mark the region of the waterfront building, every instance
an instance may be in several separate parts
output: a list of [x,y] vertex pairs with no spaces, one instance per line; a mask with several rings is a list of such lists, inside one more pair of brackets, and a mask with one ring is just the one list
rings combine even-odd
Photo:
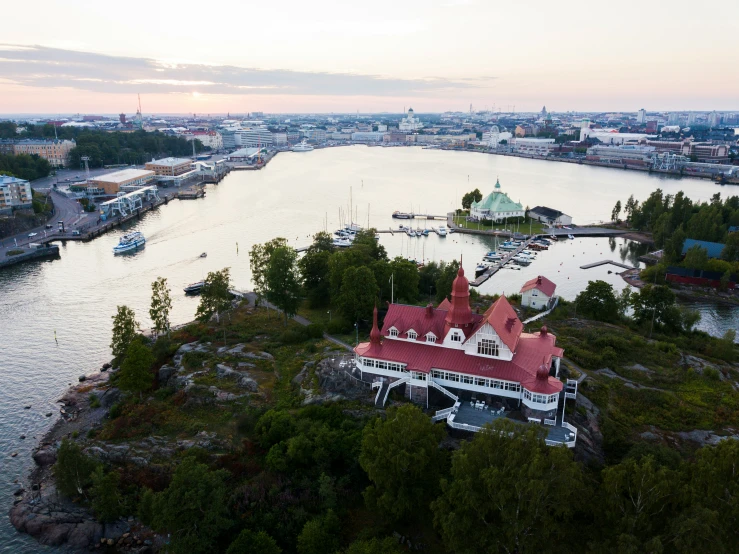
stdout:
[[351,134],[351,140],[357,142],[382,142],[385,134],[384,132],[363,131],[359,131]]
[[145,169],[153,172],[158,176],[178,176],[188,172],[192,169],[192,160],[185,158],[179,158],[170,157],[157,160],[153,160],[145,164]]
[[409,132],[418,130],[424,127],[422,123],[421,123],[419,118],[415,117],[413,109],[409,107],[406,117],[402,119],[398,126],[398,130],[402,132]]
[[539,156],[546,156],[558,147],[555,143],[555,139],[551,138],[518,138],[518,137],[511,140],[512,147],[512,151],[519,154]]
[[560,211],[543,206],[537,206],[528,211],[528,217],[537,220],[550,226],[572,225],[572,217]]
[[215,151],[223,148],[224,147],[222,135],[216,131],[211,130],[207,131],[201,131],[188,131],[181,134],[182,137],[189,141],[197,139],[206,147],[210,148]]
[[241,136],[237,134],[236,130],[229,129],[221,131],[222,140],[223,148],[229,150],[237,148],[241,146]]
[[696,142],[690,139],[686,139],[681,141],[669,141],[649,140],[645,141],[646,146],[654,147],[657,152],[670,152],[691,158],[698,162],[707,163],[717,163],[728,162],[730,147],[726,144],[714,144],[706,142]]
[[538,276],[524,283],[520,291],[522,298],[521,305],[532,309],[543,310],[551,308],[555,296],[556,284],[550,280],[543,276]]
[[15,209],[31,208],[32,204],[32,191],[30,183],[28,181],[14,177],[4,175],[0,175],[0,214],[10,214]]
[[47,160],[52,167],[59,168],[67,167],[69,163],[69,156],[71,149],[75,147],[77,143],[73,140],[41,139],[31,139],[17,140],[12,139],[1,141],[0,152],[15,155],[23,154],[36,155]]
[[524,217],[525,213],[522,205],[510,199],[506,193],[502,192],[499,180],[496,180],[494,191],[489,194],[479,202],[472,202],[470,212],[471,216],[481,219],[500,221],[510,218],[517,217]]
[[129,191],[142,187],[150,185],[157,175],[153,170],[148,169],[142,170],[129,168],[91,178],[88,182],[88,187],[95,189],[101,189],[107,195],[114,195],[122,191]]
[[320,144],[327,142],[327,132],[323,129],[317,129],[306,129],[301,131],[305,140]]
[[609,145],[618,145],[628,143],[636,143],[643,139],[656,137],[648,135],[649,127],[646,133],[620,133],[618,129],[613,128],[605,129],[601,128],[597,129],[587,128],[581,128],[580,133],[580,141],[582,142],[589,138],[598,139],[601,143]]
[[717,111],[713,111],[709,114],[708,119],[708,125],[711,127],[716,127],[720,126],[721,120],[721,113],[715,112]]
[[645,124],[646,122],[646,110],[641,108],[638,112],[636,120],[637,124]]
[[706,251],[708,258],[715,259],[721,258],[722,253],[726,244],[707,241],[691,239],[685,239],[681,253],[683,256],[687,254],[688,250],[696,246],[702,248]]
[[636,167],[648,167],[653,163],[653,159],[656,153],[655,147],[651,146],[621,145],[617,146],[607,145],[596,145],[587,149],[586,160],[603,164],[626,165]]
[[[428,406],[432,389],[454,399],[455,406],[442,412],[450,426],[455,427],[454,409],[458,426],[466,414],[479,410],[479,414],[491,421],[502,413],[496,409],[501,405],[503,411],[519,410],[528,421],[555,426],[560,433],[563,425],[558,408],[564,400],[564,385],[558,378],[563,349],[556,345],[556,337],[544,327],[536,333],[525,333],[521,322],[505,296],[500,297],[482,314],[472,312],[469,302],[469,284],[461,267],[452,285],[451,300],[445,300],[437,308],[390,304],[380,332],[375,308],[369,342],[361,343],[355,348],[356,364],[362,379],[380,387],[377,398],[383,405],[390,388],[404,386],[406,397],[413,402]],[[472,426],[459,427],[472,431],[479,431],[482,421]],[[574,444],[574,437],[555,442]],[[567,392],[573,395],[568,381]],[[495,412],[487,410],[495,406]]]
[[243,147],[255,147],[272,146],[274,143],[274,136],[268,129],[259,127],[254,127],[252,128],[235,130],[234,132],[239,138],[239,143],[236,145]]

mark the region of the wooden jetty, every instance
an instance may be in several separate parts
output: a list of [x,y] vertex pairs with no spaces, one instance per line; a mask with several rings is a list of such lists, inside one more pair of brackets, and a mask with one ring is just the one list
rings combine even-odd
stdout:
[[495,266],[489,268],[479,276],[472,281],[469,282],[470,286],[478,287],[484,283],[499,271],[504,268],[507,264],[512,262],[513,257],[514,257],[524,250],[527,249],[532,241],[532,239],[528,239],[521,244],[515,251],[512,251],[508,254]]
[[581,266],[580,265],[580,269],[589,269],[595,267],[601,266],[602,265],[611,264],[628,270],[633,269],[639,269],[635,267],[610,260],[603,260]]

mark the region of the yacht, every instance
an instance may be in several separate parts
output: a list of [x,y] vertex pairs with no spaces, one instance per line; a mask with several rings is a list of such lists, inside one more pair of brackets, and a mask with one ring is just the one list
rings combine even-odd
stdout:
[[475,270],[476,276],[477,276],[483,273],[488,270],[491,266],[491,264],[486,262],[482,262],[478,263]]
[[498,261],[502,259],[502,256],[494,251],[490,251],[484,255],[483,260],[488,261]]
[[193,283],[184,288],[184,292],[188,295],[195,295],[200,294],[204,285],[204,280],[199,282]]
[[527,266],[531,264],[532,263],[532,259],[524,256],[517,255],[512,258],[512,260],[515,264],[520,265]]
[[293,146],[292,146],[291,150],[294,152],[308,152],[314,150],[314,147],[309,144],[304,140],[299,143]]
[[392,215],[393,218],[398,219],[414,219],[414,214],[397,211],[395,211]]
[[349,247],[352,245],[352,241],[347,238],[335,238],[337,239],[333,239],[332,244],[337,247]]
[[517,249],[517,246],[509,242],[505,242],[501,244],[500,243],[499,248],[502,250],[512,251]]
[[574,235],[570,234],[568,234],[568,239],[573,240],[575,239]]
[[436,233],[441,237],[446,237],[447,235],[447,230],[445,226],[443,224],[436,229]]
[[137,232],[127,233],[120,238],[119,242],[113,249],[114,254],[122,253],[134,250],[145,244],[146,240],[144,236],[141,232],[135,231]]

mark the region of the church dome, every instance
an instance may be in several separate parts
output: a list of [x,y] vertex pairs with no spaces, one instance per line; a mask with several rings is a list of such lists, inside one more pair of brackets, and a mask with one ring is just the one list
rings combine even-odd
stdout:
[[469,284],[468,279],[465,277],[464,270],[460,265],[457,276],[454,280],[452,286],[452,295],[461,296],[469,296]]

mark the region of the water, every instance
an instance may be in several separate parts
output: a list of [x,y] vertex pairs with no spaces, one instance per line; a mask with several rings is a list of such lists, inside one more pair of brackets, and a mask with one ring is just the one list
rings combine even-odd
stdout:
[[[132,306],[143,328],[149,327],[150,284],[157,276],[166,276],[173,291],[172,321],[176,324],[192,320],[198,300],[184,296],[181,288],[204,277],[208,271],[230,267],[236,289],[250,289],[248,254],[251,245],[284,235],[293,246],[306,246],[327,217],[329,231],[339,226],[339,207],[348,212],[350,189],[358,220],[383,229],[399,224],[389,216],[395,210],[446,213],[464,193],[477,187],[486,195],[499,177],[505,191],[526,206],[545,205],[571,214],[577,224],[607,219],[616,200],[625,201],[631,193],[640,201],[658,187],[673,194],[682,189],[693,199],[708,199],[717,189],[708,181],[667,178],[634,172],[479,154],[403,148],[348,147],[278,155],[263,171],[233,172],[221,184],[208,186],[206,199],[173,202],[147,215],[132,227],[143,232],[148,240],[146,248],[136,254],[114,257],[111,250],[124,230],[115,231],[88,243],[70,243],[61,246],[61,260],[22,265],[0,273],[0,512],[5,513],[12,504],[13,480],[24,479],[32,465],[31,450],[55,418],[45,418],[46,412],[58,413],[57,399],[80,374],[93,371],[109,358],[110,322],[117,305]],[[517,292],[525,280],[543,273],[558,284],[558,293],[570,300],[589,279],[604,279],[620,289],[625,285],[610,265],[582,271],[578,266],[604,258],[635,263],[636,245],[622,239],[581,239],[560,242],[538,256],[536,263],[519,271],[503,270],[480,288],[481,292]],[[382,241],[391,256],[412,254],[417,259],[463,259],[467,275],[474,275],[474,266],[493,245],[490,239],[453,234],[443,240],[435,235],[416,239],[382,234]],[[703,328],[718,334],[739,323],[739,310],[702,304]],[[37,552],[44,550],[34,541],[14,531],[5,517],[0,517],[0,552]]]

